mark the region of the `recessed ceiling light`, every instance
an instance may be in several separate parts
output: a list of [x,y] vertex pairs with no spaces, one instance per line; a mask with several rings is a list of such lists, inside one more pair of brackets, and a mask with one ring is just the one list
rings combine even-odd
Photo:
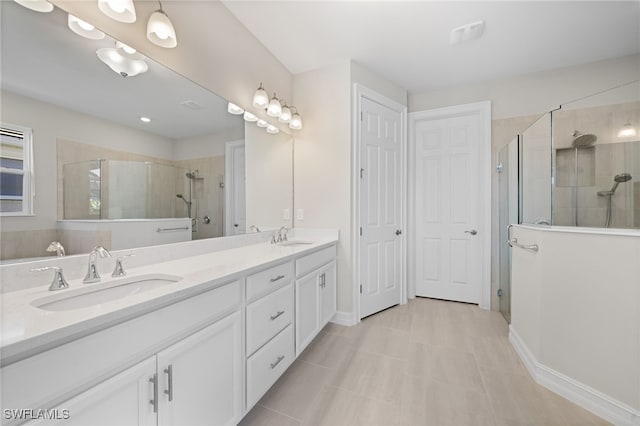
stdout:
[[151,119],[147,117],[143,117],[145,116],[141,117],[140,116],[140,121],[145,122],[143,123],[147,123],[151,122]]

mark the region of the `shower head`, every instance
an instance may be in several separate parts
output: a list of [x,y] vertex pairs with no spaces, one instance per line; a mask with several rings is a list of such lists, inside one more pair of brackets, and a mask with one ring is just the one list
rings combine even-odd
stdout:
[[583,148],[588,147],[592,145],[596,142],[597,138],[594,134],[583,134],[579,131],[575,130],[572,135],[574,139],[572,143],[572,147],[577,148]]
[[182,194],[176,194],[176,197],[182,199],[187,205],[191,205],[192,203],[191,201],[187,201]]
[[193,171],[189,171],[185,173],[185,174],[188,179],[195,180],[197,177],[197,173],[198,175],[199,171],[200,170],[196,169]]
[[614,184],[611,190],[609,191],[613,194],[610,195],[614,194],[619,184],[622,183],[626,182],[632,179],[632,176],[628,173],[623,173],[615,175],[614,180]]

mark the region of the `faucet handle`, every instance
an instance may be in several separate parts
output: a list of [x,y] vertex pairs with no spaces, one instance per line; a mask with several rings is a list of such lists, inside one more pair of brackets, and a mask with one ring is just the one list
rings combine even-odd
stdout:
[[124,258],[133,257],[137,256],[134,254],[129,254],[127,255],[121,256],[116,259],[115,267],[113,273],[112,272],[112,277],[118,277],[125,276],[126,274],[125,270],[124,270],[122,262]]
[[68,283],[65,279],[63,275],[63,271],[61,267],[51,266],[46,267],[34,268],[29,271],[33,272],[37,272],[49,270],[54,270],[54,277],[52,282],[49,288],[49,291],[54,291],[64,289],[69,287]]

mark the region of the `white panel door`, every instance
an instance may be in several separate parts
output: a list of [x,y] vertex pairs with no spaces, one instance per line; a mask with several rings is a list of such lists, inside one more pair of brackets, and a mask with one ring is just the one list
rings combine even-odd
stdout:
[[246,168],[245,147],[244,143],[230,142],[226,144],[225,159],[225,236],[243,234],[246,232]]
[[360,194],[360,277],[361,281],[360,316],[365,317],[401,302],[402,256],[401,248],[402,200],[401,192],[402,176],[402,114],[385,106],[363,97],[361,101],[361,138],[360,153],[361,157]]
[[482,187],[479,173],[481,129],[479,116],[473,114],[448,118],[418,121],[415,128],[416,161],[416,271],[416,295],[449,300],[474,303],[480,303],[482,281],[480,260],[482,253],[477,231],[481,223],[480,198]]
[[242,363],[245,355],[241,351],[241,314],[237,312],[192,335],[157,354],[159,397],[158,425],[234,425],[239,422],[242,411],[243,386],[242,377]]

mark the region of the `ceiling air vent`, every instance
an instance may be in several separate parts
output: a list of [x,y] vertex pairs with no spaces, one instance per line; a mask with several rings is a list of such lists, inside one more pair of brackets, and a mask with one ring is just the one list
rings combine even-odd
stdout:
[[472,23],[461,26],[453,29],[450,34],[450,43],[452,45],[468,41],[480,38],[482,36],[484,28],[484,21],[478,21]]
[[203,105],[202,105],[195,101],[191,100],[187,100],[180,103],[180,105],[192,110],[199,110],[204,108]]

